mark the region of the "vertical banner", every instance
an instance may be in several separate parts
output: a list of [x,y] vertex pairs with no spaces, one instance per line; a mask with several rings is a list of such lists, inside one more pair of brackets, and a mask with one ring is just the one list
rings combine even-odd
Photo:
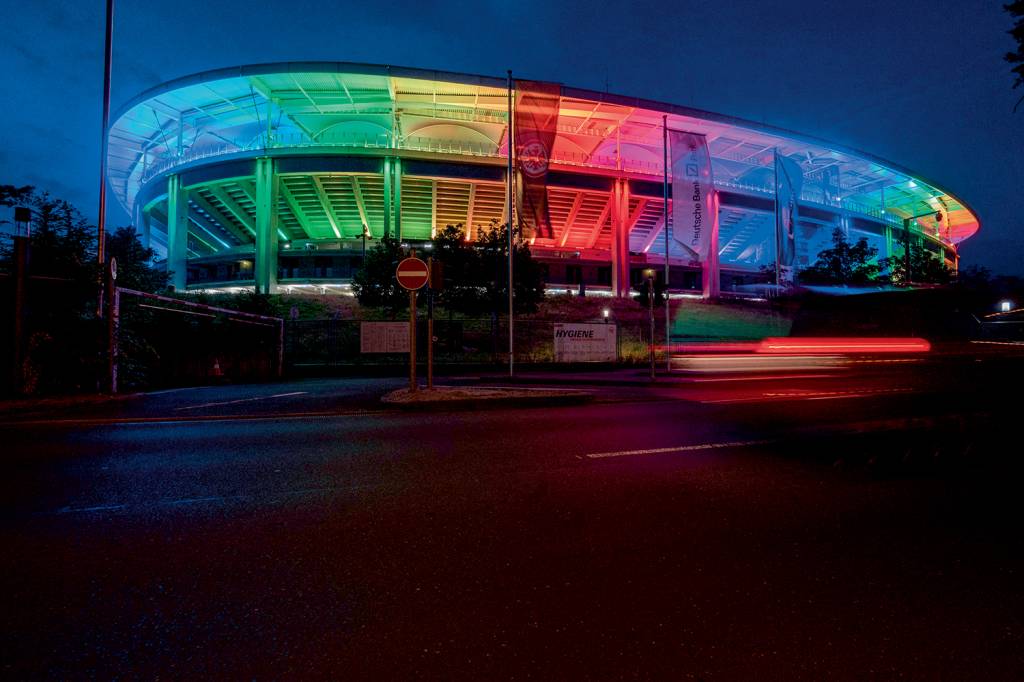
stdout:
[[782,156],[775,150],[776,232],[777,276],[777,284],[782,285],[792,284],[794,279],[795,243],[795,233],[799,217],[798,201],[802,190],[803,174],[800,165],[792,159]]
[[515,85],[514,138],[516,171],[520,178],[521,190],[517,199],[517,214],[523,230],[522,237],[553,238],[547,196],[547,178],[550,158],[556,137],[559,111],[560,85],[535,81],[517,80]]
[[719,289],[718,242],[718,208],[709,149],[705,135],[674,130],[668,130],[672,180],[672,215],[673,235],[676,241],[692,252],[703,265],[704,298],[715,298]]

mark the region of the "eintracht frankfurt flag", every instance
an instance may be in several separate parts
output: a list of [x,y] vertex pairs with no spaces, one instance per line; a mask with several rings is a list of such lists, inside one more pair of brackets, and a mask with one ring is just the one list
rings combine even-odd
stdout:
[[775,153],[776,217],[777,255],[779,274],[779,284],[792,282],[795,256],[795,235],[799,212],[798,201],[802,190],[803,174],[800,165],[795,161],[779,154],[777,149]]
[[515,164],[522,186],[517,209],[520,224],[523,228],[525,237],[534,236],[544,238],[553,237],[546,192],[549,163],[556,136],[559,111],[560,86],[556,84],[522,80],[517,80],[515,85],[516,95],[514,118]]
[[669,129],[672,183],[672,221],[674,239],[696,254],[699,261],[707,263],[711,251],[712,235],[717,228],[718,214],[714,198],[715,193],[710,154],[705,135]]

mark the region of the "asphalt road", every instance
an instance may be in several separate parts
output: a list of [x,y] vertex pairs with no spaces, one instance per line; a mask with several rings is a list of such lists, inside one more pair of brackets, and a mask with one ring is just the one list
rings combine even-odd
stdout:
[[401,380],[330,380],[175,391],[107,404],[18,415],[0,426],[5,468],[2,486],[3,671],[6,678],[491,679],[1021,679],[1024,675],[1024,559],[1013,421],[1021,368],[1014,362],[960,360],[943,363],[873,366],[835,374],[757,379],[713,376],[694,381],[600,386],[593,405],[417,414],[381,410],[376,397]]

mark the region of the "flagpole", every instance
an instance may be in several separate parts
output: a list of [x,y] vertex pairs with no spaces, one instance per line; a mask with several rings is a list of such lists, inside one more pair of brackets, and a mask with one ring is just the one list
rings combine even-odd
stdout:
[[779,210],[779,199],[778,195],[779,187],[779,173],[778,150],[774,147],[773,152],[774,171],[773,175],[775,179],[774,184],[775,237],[775,251],[776,255],[775,262],[775,270],[776,278],[775,285],[777,294],[778,289],[781,285],[780,278],[780,264],[781,226]]
[[[99,201],[97,220],[97,260],[102,274],[106,258],[106,227],[108,134],[110,101],[113,21],[114,0],[107,0],[106,7],[103,100],[103,107],[101,131],[101,147]],[[104,313],[104,285],[101,280],[99,287],[99,294],[97,300],[96,315],[102,317]]]
[[667,115],[663,115],[663,215],[665,258],[664,267],[665,293],[665,322],[666,352],[666,370],[671,372],[671,323],[669,294],[670,272],[669,258],[670,250],[668,214],[669,191],[668,178],[668,150]]
[[508,114],[507,125],[508,130],[507,137],[507,210],[508,222],[507,226],[508,238],[508,317],[509,347],[509,377],[514,378],[514,322],[513,293],[513,261],[514,257],[513,218],[513,99],[512,70],[507,70],[507,110]]

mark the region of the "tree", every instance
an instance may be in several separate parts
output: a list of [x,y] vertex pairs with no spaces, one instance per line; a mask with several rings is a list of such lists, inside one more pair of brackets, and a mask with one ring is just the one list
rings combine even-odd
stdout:
[[[508,235],[506,227],[494,221],[489,228],[482,228],[475,242],[466,241],[462,225],[449,225],[438,231],[431,244],[433,257],[441,262],[444,270],[444,286],[438,297],[441,306],[466,315],[499,314],[507,310],[507,291]],[[394,317],[408,306],[408,294],[395,280],[395,269],[399,261],[409,254],[394,237],[384,237],[368,252],[363,267],[353,276],[353,289],[361,305],[385,309]],[[513,254],[515,310],[518,314],[534,312],[544,295],[544,284],[541,266],[533,259],[527,242],[517,240]]]
[[889,278],[894,285],[901,286],[907,286],[911,283],[924,284],[948,284],[955,279],[955,272],[946,266],[940,255],[932,253],[913,240],[910,245],[910,282],[907,281],[906,264],[906,254],[883,259],[883,266],[889,270]]
[[881,263],[871,261],[877,257],[878,249],[869,245],[867,239],[862,237],[854,244],[850,244],[841,228],[836,227],[832,233],[832,248],[820,252],[815,263],[799,272],[798,278],[801,283],[808,284],[844,285],[862,286],[870,284],[878,279],[881,269]]
[[0,206],[4,206],[9,207],[22,204],[29,200],[35,189],[31,186],[26,186],[18,187],[11,185],[0,185]]
[[[1013,28],[1009,32],[1017,42],[1017,51],[1007,53],[1004,58],[1008,62],[1014,65],[1010,71],[1016,75],[1014,89],[1024,85],[1024,0],[1015,0],[1004,6],[1004,10],[1010,14],[1015,20]],[[1015,104],[1014,111],[1024,102],[1024,94]]]
[[472,316],[488,312],[491,304],[487,296],[484,283],[486,278],[480,253],[473,244],[466,239],[463,225],[449,225],[438,231],[433,239],[433,257],[442,263],[444,281],[443,288],[438,295],[438,303],[448,310]]
[[408,255],[408,251],[393,236],[384,236],[367,252],[365,261],[359,271],[353,277],[352,288],[361,306],[385,308],[393,318],[408,306],[408,292],[397,283],[395,272],[397,264]]
[[[486,293],[486,300],[491,302],[492,310],[496,313],[507,310],[508,292],[508,225],[498,225],[495,219],[489,227],[480,230],[476,246],[481,258],[482,274],[482,285]],[[519,313],[531,313],[536,311],[538,305],[543,299],[545,294],[543,273],[539,263],[533,259],[528,243],[517,238],[513,246],[513,278],[514,312]]]
[[117,284],[121,287],[154,293],[167,288],[169,275],[164,269],[155,267],[153,263],[154,255],[153,250],[143,245],[138,238],[134,226],[123,226],[108,234],[106,244],[108,258],[116,258],[118,273]]
[[[101,349],[99,329],[95,315],[99,284],[96,250],[97,230],[77,209],[68,202],[31,188],[0,185],[0,204],[28,206],[31,210],[30,279],[27,289],[26,356],[22,372],[25,392],[65,392],[71,390],[94,389]],[[166,286],[166,273],[153,265],[153,252],[140,243],[131,226],[117,229],[107,235],[108,254],[118,260],[118,284],[128,288],[157,292]],[[140,314],[133,308],[122,315],[122,349],[126,358],[135,341],[130,330],[133,316]],[[5,245],[0,261],[5,268],[11,269],[13,264],[11,249]]]

